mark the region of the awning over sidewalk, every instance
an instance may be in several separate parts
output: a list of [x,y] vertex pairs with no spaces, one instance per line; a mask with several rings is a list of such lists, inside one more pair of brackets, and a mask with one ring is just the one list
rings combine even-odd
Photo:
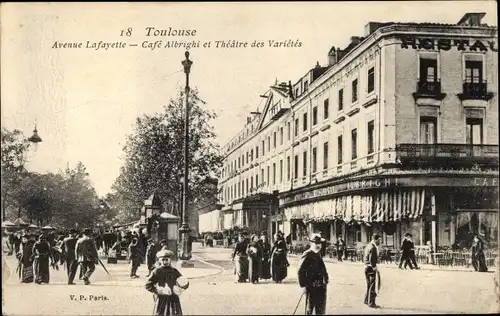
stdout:
[[284,212],[287,220],[295,219],[312,220],[325,220],[341,219],[347,222],[352,220],[370,222],[378,222],[397,221],[406,218],[417,218],[422,215],[425,202],[425,190],[416,188],[408,190],[397,190],[389,192],[379,192],[368,195],[348,195],[320,201],[285,208]]

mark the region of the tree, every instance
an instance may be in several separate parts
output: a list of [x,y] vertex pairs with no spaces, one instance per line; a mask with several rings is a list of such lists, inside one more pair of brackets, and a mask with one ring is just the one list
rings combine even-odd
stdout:
[[[183,172],[184,116],[184,92],[181,88],[177,95],[164,107],[162,112],[137,118],[134,132],[128,136],[124,149],[125,153],[125,162],[113,187],[113,193],[116,199],[122,199],[123,207],[131,207],[127,211],[128,215],[123,217],[130,218],[134,212],[136,220],[139,216],[138,211],[142,205],[143,201],[155,192],[159,195],[167,211],[175,214],[178,208],[182,189],[182,185],[179,180]],[[214,177],[222,162],[218,147],[214,142],[215,138],[214,128],[211,123],[216,116],[214,112],[210,111],[203,107],[207,103],[199,98],[198,92],[195,88],[190,94],[189,155],[189,193],[188,200],[191,201],[204,195],[213,193],[208,184],[210,177]]]
[[18,203],[13,197],[15,196],[23,175],[25,171],[26,155],[29,149],[30,144],[21,131],[17,130],[10,131],[2,127],[1,134],[1,186],[2,208],[2,214],[5,219],[7,207],[16,207]]

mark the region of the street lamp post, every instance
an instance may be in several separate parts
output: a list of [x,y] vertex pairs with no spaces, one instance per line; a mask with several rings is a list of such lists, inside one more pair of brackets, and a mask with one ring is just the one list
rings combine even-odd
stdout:
[[189,58],[189,52],[186,50],[185,55],[186,59],[182,63],[186,75],[185,98],[185,109],[184,142],[184,179],[183,183],[182,206],[182,223],[179,232],[181,236],[181,247],[180,259],[184,261],[191,259],[191,255],[189,247],[189,237],[190,229],[188,223],[188,216],[187,212],[188,208],[188,189],[189,161],[188,157],[189,133],[189,94],[190,90],[189,85],[189,79],[190,69],[193,62]]

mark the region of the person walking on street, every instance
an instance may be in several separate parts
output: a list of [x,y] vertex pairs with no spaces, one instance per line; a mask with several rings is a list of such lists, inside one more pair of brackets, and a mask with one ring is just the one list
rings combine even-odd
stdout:
[[287,249],[285,240],[282,234],[278,232],[275,237],[275,241],[271,251],[271,270],[272,278],[275,283],[281,283],[287,276],[289,264],[287,257]]
[[94,240],[90,237],[91,233],[90,229],[85,229],[83,233],[83,237],[78,240],[76,244],[76,257],[81,267],[81,271],[83,275],[82,278],[86,286],[90,284],[89,278],[95,270],[95,265],[99,263],[98,253],[96,247]]
[[472,264],[476,272],[487,272],[488,270],[486,263],[484,252],[484,244],[482,240],[480,239],[478,235],[475,235],[473,240],[473,244],[471,249],[472,255]]
[[409,254],[409,258],[415,269],[419,270],[420,268],[417,263],[416,257],[415,248],[414,244],[412,240],[412,234],[408,234],[409,236],[409,241],[411,246]]
[[71,285],[76,284],[73,282],[78,268],[78,263],[76,259],[76,245],[77,241],[76,234],[75,230],[71,229],[68,237],[63,240],[63,243],[61,248],[62,252],[62,257],[66,265],[66,269],[68,278],[68,284]]
[[132,278],[136,278],[140,277],[137,274],[137,270],[140,265],[141,261],[141,255],[140,246],[138,243],[138,239],[134,237],[128,249],[128,261],[129,259],[131,265],[130,268],[130,277]]
[[346,246],[345,242],[342,238],[342,236],[338,236],[337,238],[336,245],[336,249],[337,259],[339,262],[343,262],[342,261],[345,256]]
[[146,254],[146,262],[148,269],[148,273],[147,277],[149,277],[149,276],[154,269],[155,267],[156,259],[156,255],[158,251],[157,246],[153,240],[154,239],[148,239],[148,244]]
[[30,235],[26,234],[22,236],[22,241],[20,250],[18,258],[19,262],[18,267],[19,271],[19,275],[22,283],[31,283],[34,281],[33,264],[33,259],[32,253],[35,242]]
[[266,280],[271,278],[271,269],[270,262],[271,250],[271,246],[266,235],[263,233],[261,236],[261,240],[262,256],[261,273],[260,278],[262,279],[266,279]]
[[[234,250],[232,256],[232,260],[235,264],[235,273],[238,277],[238,283],[243,283],[247,281],[248,275],[248,268],[249,264],[246,249],[247,251],[247,244],[245,240],[243,235],[240,235],[238,241],[235,245]],[[235,257],[237,257],[236,263],[235,261]]]
[[260,241],[258,236],[254,234],[251,236],[251,240],[247,247],[246,254],[247,252],[249,263],[249,270],[248,268],[249,281],[254,284],[258,283],[260,275],[262,259],[262,249]]
[[44,283],[48,284],[50,280],[50,271],[49,267],[55,263],[49,243],[47,242],[45,234],[41,234],[38,241],[33,245],[32,255],[34,256],[33,266],[35,283],[40,284]]
[[314,234],[310,239],[310,248],[303,253],[298,268],[298,279],[300,287],[303,288],[304,293],[306,296],[306,314],[309,315],[324,315],[326,310],[327,287],[329,280],[329,276],[325,264],[321,255],[321,251],[322,245],[325,239],[321,238],[319,234]]
[[399,265],[399,269],[403,269],[403,262],[405,270],[409,264],[410,269],[414,269],[410,258],[410,254],[412,247],[412,243],[410,240],[410,235],[412,234],[406,233],[400,247],[401,253],[401,255]]
[[377,274],[378,254],[378,246],[380,245],[381,239],[380,234],[374,234],[372,237],[372,242],[365,247],[364,257],[365,269],[365,275],[367,286],[364,303],[371,308],[380,308],[376,303],[376,278]]

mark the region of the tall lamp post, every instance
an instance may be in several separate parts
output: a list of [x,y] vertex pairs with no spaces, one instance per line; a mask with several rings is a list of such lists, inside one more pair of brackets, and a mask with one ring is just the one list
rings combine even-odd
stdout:
[[191,259],[191,255],[189,247],[189,237],[190,229],[188,223],[188,216],[187,212],[188,208],[188,188],[189,162],[188,158],[189,132],[189,94],[190,90],[189,85],[189,77],[191,66],[193,63],[189,58],[189,52],[186,50],[185,55],[186,59],[182,63],[186,75],[185,98],[185,109],[184,142],[184,179],[183,183],[182,206],[182,223],[179,232],[181,236],[181,247],[180,260],[185,261]]

